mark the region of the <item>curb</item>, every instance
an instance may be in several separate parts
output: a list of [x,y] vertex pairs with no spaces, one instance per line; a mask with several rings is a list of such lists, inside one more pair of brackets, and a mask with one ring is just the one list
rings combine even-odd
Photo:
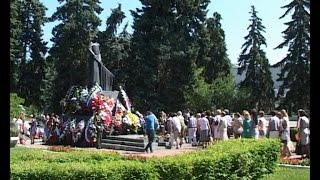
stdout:
[[295,168],[301,168],[310,169],[310,166],[306,166],[296,165],[282,164],[278,164],[278,166],[286,167]]

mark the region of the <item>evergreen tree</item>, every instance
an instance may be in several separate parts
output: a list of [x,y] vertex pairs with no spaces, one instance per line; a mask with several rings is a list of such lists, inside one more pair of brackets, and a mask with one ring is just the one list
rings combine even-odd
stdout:
[[19,0],[11,0],[10,3],[10,92],[17,92],[18,76],[18,72],[19,58],[21,55],[20,37],[21,35],[21,22],[19,17],[21,4]]
[[262,20],[257,16],[257,12],[254,6],[251,6],[251,23],[247,29],[249,30],[249,34],[243,38],[247,41],[242,46],[243,50],[238,60],[239,64],[238,73],[240,75],[245,71],[245,78],[240,84],[240,88],[244,88],[249,91],[251,96],[249,104],[253,107],[255,107],[259,109],[262,108],[266,110],[272,108],[274,103],[274,96],[273,83],[270,70],[270,66],[267,58],[265,52],[261,48],[262,45],[267,45],[265,39],[261,33],[265,32],[265,28],[262,24]]
[[44,77],[44,69],[45,67],[44,56],[47,52],[46,42],[42,40],[43,32],[42,27],[47,20],[45,16],[46,7],[41,3],[37,0],[34,1],[20,1],[19,21],[21,22],[21,33],[19,39],[20,52],[22,52],[21,56],[21,60],[19,66],[19,75],[18,90],[19,94],[22,98],[27,99],[25,103],[27,106],[32,105],[36,107],[41,107],[39,96],[40,91],[41,81]]
[[57,0],[62,4],[52,16],[50,21],[59,21],[61,23],[54,27],[52,32],[53,36],[52,41],[53,41],[53,45],[49,52],[54,63],[54,67],[56,68],[57,74],[54,84],[54,103],[56,111],[60,111],[59,103],[66,93],[69,88],[73,85],[80,85],[85,86],[88,82],[88,65],[89,49],[88,51],[89,44],[93,37],[97,35],[98,27],[101,23],[101,21],[97,15],[101,13],[103,9],[99,6],[100,2],[95,0]]
[[230,71],[231,65],[229,58],[227,56],[227,52],[225,40],[225,35],[220,23],[221,19],[222,19],[220,14],[216,12],[215,11],[212,18],[207,19],[207,25],[206,27],[208,32],[209,42],[206,44],[210,47],[208,47],[208,55],[207,61],[205,64],[204,74],[205,76],[206,82],[211,83],[220,75],[221,76],[225,76],[230,75]]
[[142,2],[142,8],[135,11],[131,11],[134,18],[134,23],[133,27],[134,31],[132,39],[132,59],[129,70],[130,76],[133,80],[127,83],[128,89],[128,94],[132,95],[134,103],[138,104],[140,109],[145,110],[150,109],[156,111],[161,109],[176,110],[183,108],[186,104],[186,100],[184,96],[184,91],[191,87],[194,79],[194,70],[199,50],[198,46],[199,34],[203,26],[206,17],[206,8],[209,2],[205,0],[199,1],[192,0],[158,1],[147,0]]
[[280,19],[288,15],[293,11],[292,20],[286,23],[287,29],[282,32],[284,35],[284,42],[277,46],[276,49],[280,49],[288,46],[288,53],[286,57],[273,66],[282,68],[278,81],[282,81],[283,83],[280,87],[278,92],[278,96],[284,96],[287,89],[288,91],[284,99],[281,104],[292,108],[296,110],[299,108],[310,108],[310,12],[310,0],[292,0],[288,5],[281,7],[287,9],[285,13],[280,17]]
[[102,61],[105,65],[115,76],[113,80],[113,87],[117,88],[125,83],[126,65],[127,59],[129,55],[130,47],[130,40],[131,36],[127,31],[128,24],[125,25],[123,30],[118,36],[117,31],[122,22],[125,17],[124,13],[121,9],[121,4],[119,4],[117,8],[111,10],[112,12],[108,18],[106,22],[106,30],[99,33],[99,42],[101,46],[101,53]]
[[40,95],[40,102],[42,106],[41,105],[41,110],[48,113],[49,112],[53,109],[54,105],[53,103],[54,101],[54,81],[57,75],[56,70],[54,66],[54,64],[50,58],[52,57],[48,57],[45,62],[44,78],[41,80]]

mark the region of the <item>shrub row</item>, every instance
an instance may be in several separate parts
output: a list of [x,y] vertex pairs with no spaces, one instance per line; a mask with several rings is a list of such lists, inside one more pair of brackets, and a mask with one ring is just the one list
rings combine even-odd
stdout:
[[[278,140],[263,139],[255,140],[231,140],[211,146],[207,149],[185,153],[174,156],[170,156],[158,158],[142,159],[137,158],[125,159],[119,159],[115,161],[102,161],[93,163],[89,161],[76,161],[62,162],[53,161],[30,160],[23,162],[16,162],[11,164],[11,179],[106,179],[110,180],[121,179],[184,179],[258,179],[264,174],[272,172],[277,162],[279,153],[280,145]],[[65,152],[69,158],[68,154],[73,152]],[[83,158],[86,156],[78,154]]]
[[50,151],[42,149],[24,148],[15,148],[10,151],[10,164],[13,164],[21,162],[32,161],[46,162],[51,163],[51,162],[62,163],[85,162],[92,163],[92,162],[107,161],[114,161],[124,159],[124,157],[118,153],[117,152],[113,152],[93,151],[95,152],[84,150],[80,150],[76,149],[72,151],[64,152],[58,152]]

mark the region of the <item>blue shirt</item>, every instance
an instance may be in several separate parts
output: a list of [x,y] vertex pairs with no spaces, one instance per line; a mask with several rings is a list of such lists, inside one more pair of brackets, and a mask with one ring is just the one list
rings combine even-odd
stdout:
[[156,129],[158,124],[157,123],[158,120],[157,119],[155,115],[153,114],[151,114],[149,115],[144,118],[145,120],[145,125],[146,129],[153,130],[155,130]]

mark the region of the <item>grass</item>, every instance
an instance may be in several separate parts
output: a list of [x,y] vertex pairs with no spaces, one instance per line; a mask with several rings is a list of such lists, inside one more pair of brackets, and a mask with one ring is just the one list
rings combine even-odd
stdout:
[[267,175],[261,180],[310,180],[310,169],[301,168],[303,169],[298,168],[282,167],[278,167],[274,170],[276,171],[272,174]]

